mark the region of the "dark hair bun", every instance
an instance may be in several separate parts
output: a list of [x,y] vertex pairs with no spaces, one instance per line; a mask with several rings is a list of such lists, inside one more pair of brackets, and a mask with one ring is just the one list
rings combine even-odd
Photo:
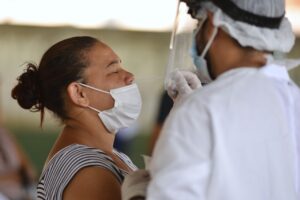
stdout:
[[18,83],[13,89],[11,94],[12,98],[17,100],[18,104],[23,108],[25,109],[29,109],[33,111],[37,111],[41,110],[40,93],[38,79],[38,67],[31,63],[28,63],[26,68],[24,72],[17,78],[18,82]]

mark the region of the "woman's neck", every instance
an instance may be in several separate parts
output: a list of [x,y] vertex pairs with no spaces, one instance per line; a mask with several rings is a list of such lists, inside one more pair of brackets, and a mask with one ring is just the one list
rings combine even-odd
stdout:
[[100,149],[107,152],[112,152],[113,148],[114,138],[115,140],[115,134],[108,132],[104,126],[102,122],[95,113],[91,112],[81,112],[80,114],[72,115],[73,116],[77,116],[70,119],[65,120],[65,126],[58,140],[61,144],[61,145],[66,146],[74,143],[81,144]]
[[111,133],[108,132],[104,126],[104,125],[101,120],[97,117],[91,116],[85,116],[84,119],[76,120],[71,120],[67,121],[66,125],[63,132],[65,132],[68,134],[76,134],[76,139],[92,146],[93,147],[100,148],[107,151],[112,151],[115,137],[115,134]]

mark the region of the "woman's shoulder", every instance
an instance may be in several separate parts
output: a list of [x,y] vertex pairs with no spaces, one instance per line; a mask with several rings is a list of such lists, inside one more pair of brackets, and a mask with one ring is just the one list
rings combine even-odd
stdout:
[[91,167],[85,168],[79,171],[75,175],[63,192],[63,199],[93,199],[121,199],[120,190],[120,184],[115,178],[113,174],[109,171],[98,167],[93,166]]
[[[114,178],[114,180],[120,183],[123,181],[124,176],[123,172],[119,169],[111,158],[99,149],[94,148],[79,144],[73,144],[64,148],[59,151],[52,157],[44,168],[39,181],[38,188],[42,191],[39,193],[44,193],[46,197],[48,193],[50,195],[56,194],[61,197],[62,193],[72,179],[76,176],[78,172],[83,171],[91,173],[97,173],[91,176],[93,177],[100,173],[107,173],[111,174]],[[48,199],[55,199],[57,198],[52,196]],[[103,180],[106,178],[103,176]]]

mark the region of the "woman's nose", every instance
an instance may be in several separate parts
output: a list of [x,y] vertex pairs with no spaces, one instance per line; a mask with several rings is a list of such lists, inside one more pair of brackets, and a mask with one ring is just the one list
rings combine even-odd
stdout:
[[125,74],[126,74],[125,77],[125,84],[128,85],[132,84],[134,80],[134,75],[131,73],[126,71]]

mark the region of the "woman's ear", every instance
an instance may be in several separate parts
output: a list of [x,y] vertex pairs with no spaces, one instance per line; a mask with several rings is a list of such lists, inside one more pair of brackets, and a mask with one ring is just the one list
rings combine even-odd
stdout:
[[89,101],[86,94],[83,90],[83,89],[81,85],[75,82],[71,82],[67,87],[67,94],[72,103],[73,103],[79,106],[87,107],[89,105]]

